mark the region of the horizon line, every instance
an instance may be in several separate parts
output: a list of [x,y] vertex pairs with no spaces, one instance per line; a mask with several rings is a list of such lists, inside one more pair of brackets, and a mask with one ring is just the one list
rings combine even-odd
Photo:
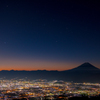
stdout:
[[12,69],[10,70],[0,70],[1,71],[64,71],[69,70],[71,69],[61,70],[45,70],[47,69],[39,70],[41,69],[33,70],[16,70]]

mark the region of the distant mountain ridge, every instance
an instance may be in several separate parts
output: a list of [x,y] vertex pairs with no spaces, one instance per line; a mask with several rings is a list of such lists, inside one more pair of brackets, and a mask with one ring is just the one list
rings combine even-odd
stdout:
[[40,70],[26,71],[24,70],[20,71],[16,70],[12,70],[8,71],[9,70],[4,70],[0,71],[0,78],[6,77],[6,79],[12,79],[17,77],[19,80],[19,78],[23,78],[28,77],[26,78],[32,80],[36,79],[40,79],[55,80],[62,80],[66,81],[81,82],[100,82],[100,69],[87,62],[85,63],[84,63],[81,65],[70,70],[60,71],[54,70],[50,71],[44,70]]

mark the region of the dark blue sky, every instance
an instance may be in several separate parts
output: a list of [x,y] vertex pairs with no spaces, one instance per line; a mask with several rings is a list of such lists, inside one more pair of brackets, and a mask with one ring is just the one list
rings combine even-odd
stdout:
[[63,70],[75,67],[85,62],[89,62],[95,65],[100,68],[100,16],[99,11],[100,13],[100,6],[99,8],[100,2],[97,0],[92,1],[90,0],[85,1],[83,0],[32,0],[0,0],[0,63],[1,69],[21,69],[30,70],[45,69],[50,70],[52,69]]

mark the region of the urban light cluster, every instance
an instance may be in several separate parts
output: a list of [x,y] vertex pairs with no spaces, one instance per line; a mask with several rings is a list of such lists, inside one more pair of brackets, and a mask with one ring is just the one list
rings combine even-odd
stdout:
[[67,99],[71,97],[78,96],[83,96],[81,95],[89,96],[93,96],[100,95],[100,84],[98,83],[81,83],[65,82],[61,80],[59,82],[58,80],[48,81],[44,79],[31,80],[31,81],[23,79],[14,80],[16,79],[7,80],[1,79],[0,82],[0,100],[9,100],[20,99],[24,98],[28,100],[29,98],[33,98],[38,100],[42,100],[46,98],[54,100],[52,99],[57,98],[65,98]]

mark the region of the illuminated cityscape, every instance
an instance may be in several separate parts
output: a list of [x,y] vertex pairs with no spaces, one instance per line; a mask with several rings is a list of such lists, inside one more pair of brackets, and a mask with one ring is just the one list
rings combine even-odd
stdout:
[[38,100],[52,99],[51,100],[57,99],[55,100],[59,99],[63,99],[66,100],[71,98],[72,97],[77,97],[88,96],[86,97],[91,98],[93,96],[99,96],[100,94],[100,84],[98,83],[77,83],[69,82],[65,82],[61,80],[59,81],[55,80],[51,81],[47,81],[46,79],[39,79],[30,81],[25,79],[20,79],[18,80],[14,79],[8,80],[0,79],[0,100],[6,100],[23,99],[33,99],[31,98]]

